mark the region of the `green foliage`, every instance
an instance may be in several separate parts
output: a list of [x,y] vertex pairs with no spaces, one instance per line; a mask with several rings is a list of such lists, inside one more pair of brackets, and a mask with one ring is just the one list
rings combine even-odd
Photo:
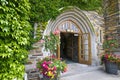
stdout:
[[55,18],[56,16],[56,14],[57,16],[59,12],[59,8],[60,4],[59,4],[61,0],[29,0],[31,4],[32,8],[31,9],[31,21],[34,22],[46,22],[51,18]]
[[103,48],[108,52],[109,51],[110,52],[117,48],[118,46],[119,45],[117,40],[112,38],[108,38],[104,41],[103,46]]
[[42,38],[42,36],[47,24],[47,22],[41,22],[43,23],[38,23],[38,24],[35,36],[36,36],[36,37],[33,42],[36,42]]
[[100,10],[101,8],[101,1],[103,0],[30,0],[31,6],[31,21],[34,22],[45,22],[51,19],[51,18],[55,19],[57,15],[59,15],[61,11],[59,9],[64,7],[71,6],[75,6],[81,9],[86,10]]
[[[31,7],[30,20],[33,24],[36,23],[44,24],[45,23],[49,21],[47,20],[54,19],[55,19],[57,15],[58,16],[62,11],[63,10],[59,10],[64,7],[65,10],[68,6],[74,6],[79,8],[83,10],[93,10],[100,11],[101,9],[101,1],[103,0],[29,0],[31,4]],[[39,32],[38,30],[37,33],[38,35],[36,36],[38,36],[35,40],[35,41],[40,39],[41,37],[41,33],[39,31],[41,30],[45,30],[41,28],[43,27],[39,27],[38,25]]]
[[29,34],[31,27],[28,21],[29,19],[29,15],[28,17],[30,6],[28,0],[0,0],[0,79],[3,80],[12,80],[16,78],[17,80],[21,80],[23,79],[24,69],[24,64],[23,66],[24,61],[26,58],[28,54],[27,49],[26,51],[27,46],[25,46],[29,44]]
[[101,1],[103,0],[73,0],[75,1],[71,0],[63,0],[64,2],[62,3],[66,2],[68,6],[74,6],[78,7],[83,10],[98,10],[100,8],[101,4]]
[[50,51],[52,53],[50,54],[55,54],[57,49],[58,44],[60,44],[59,35],[56,35],[60,33],[59,32],[56,34],[55,34],[51,32],[50,35],[44,36],[44,42],[45,40],[44,44],[45,48],[46,51]]

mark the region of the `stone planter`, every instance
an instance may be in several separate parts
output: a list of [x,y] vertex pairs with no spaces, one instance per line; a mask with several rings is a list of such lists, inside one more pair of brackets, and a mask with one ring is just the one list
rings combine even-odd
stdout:
[[60,77],[56,77],[52,79],[49,78],[45,76],[44,75],[42,80],[60,80]]
[[105,61],[105,68],[106,72],[110,74],[114,74],[117,75],[118,73],[118,65],[116,63],[107,61],[106,63]]

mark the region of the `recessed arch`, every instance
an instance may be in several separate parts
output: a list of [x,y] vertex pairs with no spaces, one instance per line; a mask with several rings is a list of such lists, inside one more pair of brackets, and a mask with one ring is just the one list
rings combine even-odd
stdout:
[[91,55],[92,61],[91,61],[94,66],[94,63],[92,62],[94,62],[96,58],[95,59],[97,52],[96,45],[97,47],[96,42],[96,37],[94,27],[96,27],[92,25],[94,25],[91,21],[93,20],[89,19],[88,15],[89,15],[87,11],[84,11],[77,8],[71,8],[73,9],[69,9],[62,12],[64,13],[62,13],[54,20],[50,19],[52,20],[49,20],[48,24],[45,31],[44,30],[44,35],[49,35],[50,32],[56,30],[54,29],[58,29],[56,28],[61,24],[66,21],[70,21],[76,24],[78,27],[81,33],[89,33],[90,39],[89,37],[90,40],[89,41],[90,45],[89,46],[91,49]]

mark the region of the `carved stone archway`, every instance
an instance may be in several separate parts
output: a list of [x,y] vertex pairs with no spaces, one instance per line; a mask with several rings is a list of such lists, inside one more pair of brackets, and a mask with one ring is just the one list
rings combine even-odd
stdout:
[[[45,31],[44,30],[44,35],[49,35],[50,32],[55,30],[58,29],[62,32],[60,33],[71,33],[75,34],[77,33],[79,37],[79,41],[78,42],[79,44],[78,48],[79,46],[79,61],[80,63],[89,64],[96,65],[96,62],[98,58],[97,55],[97,51],[96,47],[97,45],[96,40],[96,36],[94,28],[96,26],[91,22],[95,22],[91,20],[93,19],[90,20],[89,16],[88,18],[88,13],[87,11],[83,11],[77,8],[69,8],[71,9],[66,10],[62,13],[54,20],[50,20]],[[73,27],[70,27],[68,28],[61,26],[65,24],[67,25],[67,21],[69,23],[73,23],[76,27],[71,28]],[[60,45],[58,48],[58,57],[60,57]],[[83,45],[83,47],[80,46],[81,45]],[[93,14],[95,13],[90,13]],[[74,30],[76,29],[77,31]],[[84,57],[87,56],[89,57]],[[88,49],[88,53],[87,51]],[[81,43],[83,44],[80,44]]]

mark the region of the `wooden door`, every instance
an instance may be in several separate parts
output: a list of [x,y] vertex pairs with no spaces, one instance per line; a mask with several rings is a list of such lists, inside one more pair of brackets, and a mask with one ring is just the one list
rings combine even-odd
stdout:
[[76,33],[69,33],[69,36],[67,38],[67,44],[66,49],[67,47],[66,51],[68,58],[72,59],[73,61],[78,62],[78,34]]
[[90,34],[89,33],[85,33],[83,34],[79,34],[79,46],[80,44],[79,49],[79,63],[86,64],[90,65],[91,63],[91,47],[90,38]]
[[73,35],[73,52],[72,59],[73,61],[78,62],[78,36],[80,36],[76,33],[74,34]]
[[66,47],[65,51],[66,49],[66,54],[67,58],[72,59],[73,49],[73,34],[71,33],[67,33],[68,36],[66,38],[66,45],[65,49]]

